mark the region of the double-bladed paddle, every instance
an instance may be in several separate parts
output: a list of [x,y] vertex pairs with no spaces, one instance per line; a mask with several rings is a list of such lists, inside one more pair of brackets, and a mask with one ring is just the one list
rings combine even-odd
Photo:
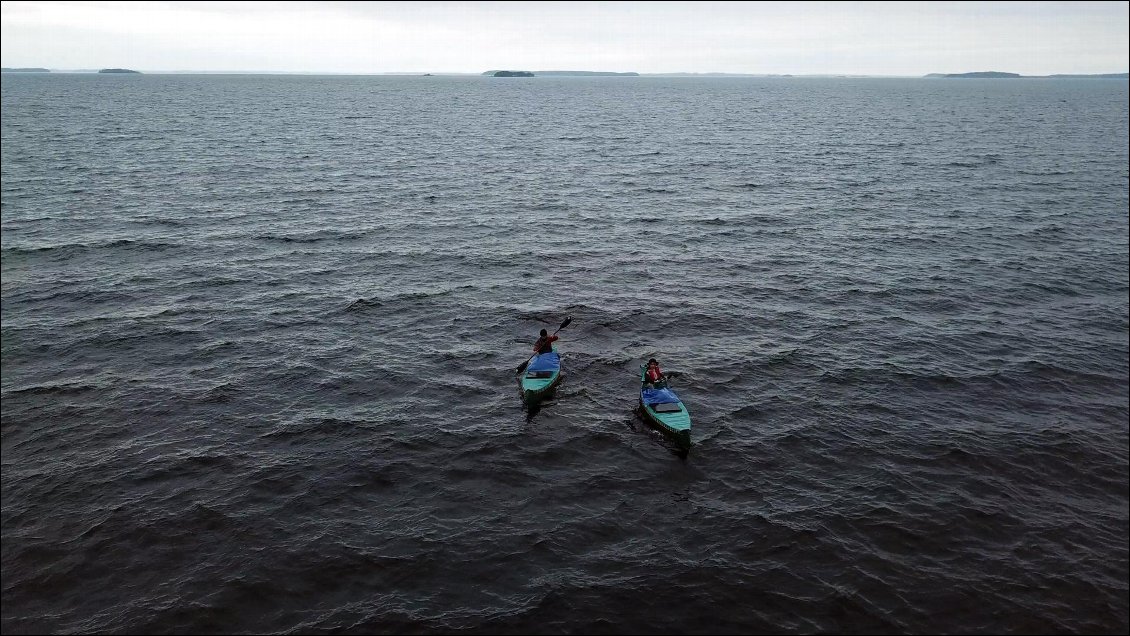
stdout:
[[[570,324],[572,317],[567,317],[561,324],[559,327],[552,335],[556,335],[560,331]],[[516,374],[520,374],[524,372],[528,365],[532,357],[520,364],[517,369]]]

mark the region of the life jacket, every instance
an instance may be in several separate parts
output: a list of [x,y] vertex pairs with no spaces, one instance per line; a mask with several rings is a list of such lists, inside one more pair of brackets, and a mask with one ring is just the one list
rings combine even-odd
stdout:
[[540,354],[548,353],[552,352],[552,343],[559,338],[556,336],[547,336],[543,337],[540,337],[535,344],[534,352]]

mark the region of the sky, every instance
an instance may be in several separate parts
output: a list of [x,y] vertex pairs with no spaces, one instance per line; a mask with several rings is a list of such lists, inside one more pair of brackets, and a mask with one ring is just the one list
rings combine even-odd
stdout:
[[62,70],[120,67],[146,71],[241,71],[351,73],[425,72],[478,73],[492,69],[633,71],[642,73],[709,72],[764,74],[838,74],[907,76],[992,70],[1034,75],[1065,73],[1113,73],[1130,71],[1130,2],[37,2],[0,2],[0,55],[4,67],[43,67]]

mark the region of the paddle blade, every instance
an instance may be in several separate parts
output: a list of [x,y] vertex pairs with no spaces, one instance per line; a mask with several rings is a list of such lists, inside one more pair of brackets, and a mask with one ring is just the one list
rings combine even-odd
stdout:
[[558,331],[562,330],[563,329],[571,323],[572,319],[571,317],[567,317],[560,326],[557,330]]
[[530,361],[528,358],[526,361],[522,362],[519,366],[516,371],[516,374],[520,374],[524,372],[528,366],[528,365]]

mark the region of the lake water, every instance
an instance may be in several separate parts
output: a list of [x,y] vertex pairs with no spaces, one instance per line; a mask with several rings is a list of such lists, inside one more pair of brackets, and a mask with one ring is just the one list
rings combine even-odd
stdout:
[[[1128,312],[1128,93],[1126,80],[1027,80],[4,75],[2,82],[2,622],[3,632],[256,633],[752,633],[1126,633],[1128,626],[1130,347]],[[657,357],[694,418],[693,447],[685,454],[636,416],[639,363]],[[574,321],[558,335],[567,377],[553,400],[524,411],[514,374],[542,327],[552,331],[569,315]]]

